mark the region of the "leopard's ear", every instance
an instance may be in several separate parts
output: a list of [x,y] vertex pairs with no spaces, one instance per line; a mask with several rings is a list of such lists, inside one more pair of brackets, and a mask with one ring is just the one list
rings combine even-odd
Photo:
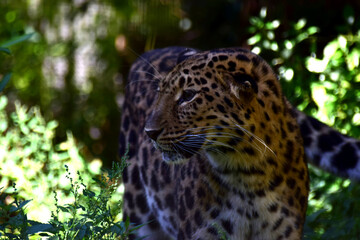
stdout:
[[258,92],[258,86],[256,82],[253,78],[253,77],[247,74],[243,73],[229,73],[227,74],[226,75],[227,81],[230,88],[231,93],[235,95],[238,99],[240,99],[244,101],[250,101]]
[[186,48],[183,52],[180,53],[177,59],[177,64],[181,63],[182,62],[191,56],[197,53],[198,51],[198,50],[190,48]]

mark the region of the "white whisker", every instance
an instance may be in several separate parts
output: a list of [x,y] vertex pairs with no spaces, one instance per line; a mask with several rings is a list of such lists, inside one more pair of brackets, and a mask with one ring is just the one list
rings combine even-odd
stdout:
[[156,72],[157,73],[161,76],[161,75],[160,73],[154,65],[148,61],[143,57],[135,52],[135,51],[128,47],[129,50],[139,58],[153,68]]

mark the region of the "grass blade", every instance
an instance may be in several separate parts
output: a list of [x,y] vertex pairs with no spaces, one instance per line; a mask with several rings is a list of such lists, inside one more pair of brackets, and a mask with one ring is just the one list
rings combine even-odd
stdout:
[[11,73],[7,73],[9,74],[6,74],[3,78],[0,83],[0,92],[4,89],[6,85],[9,81],[11,77]]
[[9,49],[7,48],[0,47],[0,52],[4,52],[10,55],[11,53]]
[[28,33],[30,34],[26,34],[19,37],[16,37],[0,45],[2,48],[6,48],[13,45],[27,40],[32,37],[34,33]]

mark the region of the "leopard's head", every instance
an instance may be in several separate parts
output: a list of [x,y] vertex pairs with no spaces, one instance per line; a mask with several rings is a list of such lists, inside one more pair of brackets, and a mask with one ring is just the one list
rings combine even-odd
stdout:
[[[267,112],[266,108],[270,108],[270,101],[278,102],[281,92],[276,76],[269,66],[258,56],[246,50],[238,49],[221,49],[198,53],[189,56],[180,63],[159,83],[157,100],[152,113],[146,123],[145,130],[154,143],[155,147],[162,151],[163,160],[174,163],[183,161],[198,153],[203,152],[217,159],[221,159],[222,155],[241,154],[246,158],[247,156],[259,154],[267,147],[265,136],[261,135],[260,128],[270,124],[275,112]],[[263,99],[269,99],[268,103]]]

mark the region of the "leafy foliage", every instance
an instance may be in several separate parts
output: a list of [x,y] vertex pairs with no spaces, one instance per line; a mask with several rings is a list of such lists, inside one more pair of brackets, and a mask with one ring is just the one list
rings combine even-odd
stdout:
[[[299,109],[307,112],[326,123],[339,129],[344,133],[354,136],[360,136],[360,110],[358,103],[360,100],[360,94],[357,90],[360,86],[360,70],[358,70],[360,54],[360,30],[355,34],[349,33],[345,35],[340,34],[324,46],[323,51],[319,50],[320,41],[316,34],[321,30],[315,26],[307,26],[307,21],[303,18],[291,24],[286,32],[277,32],[276,30],[281,27],[281,22],[277,20],[267,20],[267,9],[263,8],[258,17],[254,17],[250,19],[251,26],[249,28],[249,32],[253,34],[248,40],[248,44],[252,45],[252,50],[258,53],[271,63],[278,72],[284,89],[285,94]],[[351,23],[346,23],[341,29],[351,29]],[[322,58],[316,58],[317,54],[322,55]],[[280,33],[283,37],[276,35]]]
[[360,30],[355,34],[350,33],[346,35],[340,35],[326,45],[323,51],[323,58],[307,57],[306,66],[309,71],[315,73],[319,78],[320,82],[312,82],[312,95],[319,109],[316,117],[331,125],[353,136],[360,136],[360,110],[358,102],[360,101],[360,92],[355,90],[360,89],[360,71],[359,67],[360,51]]
[[30,106],[36,105],[40,107],[46,119],[56,119],[59,125],[56,129],[55,142],[65,141],[67,137],[67,130],[71,130],[76,139],[84,143],[84,155],[89,158],[98,157],[104,160],[104,165],[111,168],[111,162],[116,161],[118,145],[117,141],[120,118],[119,107],[122,103],[123,83],[124,75],[118,71],[129,68],[130,63],[124,58],[120,58],[114,47],[114,43],[118,36],[126,31],[125,24],[139,17],[136,4],[132,0],[112,1],[83,1],[75,2],[71,0],[33,1],[20,0],[16,2],[11,0],[0,1],[0,19],[2,23],[0,30],[0,43],[9,39],[17,39],[32,32],[36,32],[27,44],[10,46],[6,49],[11,51],[13,55],[0,56],[0,77],[11,70],[14,81],[10,81],[3,93],[25,102]]
[[[96,181],[100,189],[97,193],[88,189],[78,171],[78,181],[74,181],[67,169],[67,177],[71,184],[70,191],[74,198],[74,202],[62,206],[58,204],[57,196],[55,193],[56,211],[52,215],[50,223],[53,228],[47,231],[54,233],[50,239],[118,239],[116,238],[126,239],[129,233],[135,230],[142,226],[134,227],[129,231],[130,223],[128,219],[124,222],[117,220],[121,213],[121,200],[115,204],[109,205],[112,196],[117,190],[123,169],[126,165],[126,156],[121,159],[120,164],[113,164],[113,168],[108,172],[107,176],[103,175]],[[63,212],[63,217],[60,216]]]
[[20,200],[18,197],[18,192],[14,183],[13,187],[14,191],[13,196],[14,200],[7,205],[4,201],[0,201],[0,239],[12,239],[25,240],[29,239],[29,236],[33,235],[39,232],[45,231],[51,228],[51,225],[38,222],[37,221],[29,220],[25,211],[26,205],[32,200]]
[[[0,195],[0,239],[27,239],[37,236],[46,236],[52,239],[115,239],[119,238],[126,239],[129,234],[142,226],[133,226],[129,231],[130,224],[129,220],[124,222],[120,221],[122,208],[121,206],[122,186],[120,182],[122,172],[126,164],[127,156],[121,157],[120,164],[114,163],[112,169],[105,174],[100,174],[100,168],[101,164],[99,160],[95,160],[89,164],[80,156],[79,149],[70,132],[68,132],[68,140],[58,145],[52,144],[57,125],[56,121],[45,122],[37,106],[29,109],[17,102],[15,104],[15,111],[9,116],[5,111],[8,101],[5,96],[0,96],[0,162],[2,163],[0,171],[0,185],[3,191]],[[75,171],[77,175],[77,179],[72,178]],[[49,210],[55,206],[55,213]],[[50,199],[55,193],[55,200]]]
[[[24,41],[29,39],[33,34],[31,33],[32,34],[27,34],[16,38],[4,43],[0,44],[0,52],[2,52],[10,55],[11,53],[10,49],[8,47]],[[4,89],[6,85],[9,81],[11,77],[11,73],[6,73],[0,82],[0,92]]]
[[360,184],[343,179],[338,178],[314,168],[310,168],[311,184],[311,192],[309,200],[308,216],[307,216],[305,228],[305,239],[357,239],[360,233],[357,227],[360,223],[360,219],[357,213],[360,209],[359,201],[358,200],[360,196]]
[[[80,171],[84,172],[84,181],[87,185],[93,177],[100,173],[101,161],[95,160],[90,163],[86,163],[79,153],[79,149],[71,133],[68,131],[68,137],[66,141],[58,145],[53,144],[57,122],[51,121],[46,123],[37,107],[28,109],[17,101],[15,104],[15,111],[9,116],[5,111],[8,101],[5,96],[0,96],[0,160],[1,164],[0,173],[0,186],[4,187],[11,186],[13,182],[17,183],[22,198],[29,199],[36,197],[29,208],[33,213],[29,215],[34,219],[45,221],[50,217],[50,211],[48,207],[52,205],[52,201],[49,197],[54,189],[64,189],[70,186],[64,181],[65,169],[62,167],[66,164],[70,166],[73,171]],[[61,199],[66,200],[66,195],[59,192]]]
[[[320,30],[315,26],[306,26],[306,20],[302,19],[292,24],[287,32],[282,33],[286,38],[275,37],[277,28],[281,27],[279,21],[266,18],[266,10],[264,7],[258,17],[250,18],[251,26],[249,30],[253,35],[247,42],[252,45],[254,51],[259,53],[272,63],[274,67],[278,71],[287,96],[294,102],[300,102],[299,108],[309,112],[316,117],[348,134],[359,137],[360,135],[359,110],[358,103],[360,99],[359,90],[359,71],[360,31],[355,35],[350,34],[346,35],[341,34],[325,46],[323,52],[323,58],[315,58],[318,41],[316,33]],[[360,196],[360,184],[345,179],[341,179],[310,166],[311,190],[304,235],[304,239],[357,239],[359,235],[359,229],[360,219],[357,213],[360,207],[358,200]],[[308,52],[308,56],[303,55]]]
[[128,218],[125,222],[117,220],[121,213],[121,200],[115,204],[111,204],[110,200],[113,195],[117,193],[118,183],[124,168],[127,164],[126,161],[127,157],[125,155],[121,160],[120,164],[115,164],[105,177],[104,173],[96,182],[100,190],[94,191],[89,190],[83,182],[80,172],[77,173],[78,178],[75,182],[68,168],[65,164],[66,173],[66,177],[70,183],[70,192],[73,198],[73,202],[63,205],[59,205],[59,199],[55,190],[55,205],[56,209],[53,213],[49,223],[44,223],[33,221],[28,219],[24,208],[31,200],[18,200],[18,192],[14,184],[14,194],[15,200],[9,204],[0,203],[0,212],[2,217],[0,219],[0,240],[2,236],[8,239],[29,239],[29,237],[43,236],[53,240],[66,240],[70,239],[75,240],[87,239],[91,240],[104,239],[127,239],[128,235],[142,226],[131,226]]

